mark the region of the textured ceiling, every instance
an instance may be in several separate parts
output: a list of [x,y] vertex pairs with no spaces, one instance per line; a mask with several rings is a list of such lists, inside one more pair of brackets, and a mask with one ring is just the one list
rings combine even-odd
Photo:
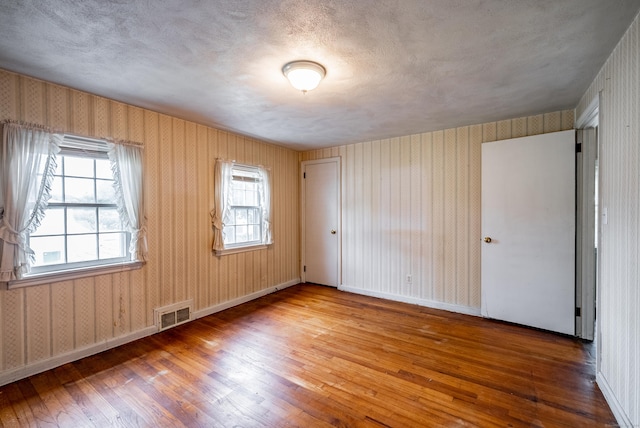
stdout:
[[[558,110],[574,107],[640,8],[640,0],[349,0],[337,1],[293,0],[112,0],[2,0],[0,10],[0,67],[150,109],[302,150],[379,139]],[[318,88],[304,95],[291,87],[280,71],[285,62],[305,58],[324,64],[328,74]]]

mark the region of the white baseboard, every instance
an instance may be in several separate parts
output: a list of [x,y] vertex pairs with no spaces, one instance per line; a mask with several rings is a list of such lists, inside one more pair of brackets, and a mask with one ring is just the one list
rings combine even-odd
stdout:
[[615,418],[620,427],[638,427],[639,425],[634,425],[616,397],[607,380],[600,371],[596,376],[596,381]]
[[96,354],[139,339],[157,333],[157,326],[150,326],[123,336],[114,338],[66,353],[59,355],[5,372],[0,375],[0,386],[58,367],[67,363]]
[[210,315],[253,300],[300,283],[300,278],[298,278],[281,284],[247,295],[228,301],[224,302],[220,304],[196,311],[193,314],[195,319]]
[[388,293],[373,291],[341,285],[337,288],[342,291],[343,291],[391,300],[406,303],[415,304],[421,306],[469,315],[477,316],[481,316],[480,312],[480,308],[476,308],[465,306],[452,304],[419,298]]
[[[64,364],[72,362],[139,339],[145,337],[158,333],[158,327],[153,325],[123,336],[114,338],[79,349],[14,369],[0,374],[0,386],[58,367]],[[198,311],[193,313],[195,319],[221,311],[247,302],[277,291],[301,283],[299,278],[233,300]]]

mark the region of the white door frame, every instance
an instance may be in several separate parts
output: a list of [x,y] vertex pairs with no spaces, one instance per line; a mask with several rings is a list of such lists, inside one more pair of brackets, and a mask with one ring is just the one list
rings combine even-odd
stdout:
[[[595,270],[595,300],[595,305],[592,312],[585,313],[586,317],[582,317],[580,321],[583,327],[579,336],[585,338],[582,334],[585,328],[585,323],[593,323],[593,319],[588,319],[589,316],[595,317],[595,337],[589,338],[596,341],[596,374],[600,373],[601,351],[601,336],[600,319],[597,315],[600,298],[600,264],[602,247],[601,246],[603,211],[601,187],[602,180],[600,178],[597,183],[598,205],[599,214],[595,219],[595,226],[598,231],[598,253],[594,260],[586,260],[593,265],[583,264],[582,269],[590,271]],[[598,128],[596,139],[600,139],[601,120],[600,109],[602,92],[600,92],[591,102],[576,121],[576,129]],[[597,142],[596,147],[599,169],[598,175],[602,178],[602,144]],[[581,284],[576,284],[577,287],[581,287]]]
[[581,150],[577,153],[576,174],[576,294],[576,336],[588,340],[594,340],[596,294],[596,272],[595,227],[596,223],[594,202],[596,178],[595,173],[597,142],[597,133],[596,128],[577,129],[577,142]]
[[342,215],[341,200],[342,187],[341,176],[342,172],[341,167],[341,157],[326,158],[301,162],[300,175],[301,201],[301,247],[300,270],[300,275],[302,282],[306,282],[306,273],[304,267],[306,263],[306,212],[305,208],[306,204],[306,187],[304,181],[305,169],[307,165],[326,163],[336,163],[337,170],[338,190],[337,217],[338,225],[337,227],[338,241],[337,267],[338,271],[337,275],[338,287],[342,285],[342,253],[341,255],[342,243],[341,235],[342,227]]

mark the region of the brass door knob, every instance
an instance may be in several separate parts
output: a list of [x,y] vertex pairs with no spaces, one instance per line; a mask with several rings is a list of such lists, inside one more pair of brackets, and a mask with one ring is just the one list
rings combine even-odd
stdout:
[[484,237],[484,242],[487,243],[491,243],[492,241],[491,237]]
[[331,230],[330,234],[331,233],[333,235],[337,234],[336,233],[336,230]]

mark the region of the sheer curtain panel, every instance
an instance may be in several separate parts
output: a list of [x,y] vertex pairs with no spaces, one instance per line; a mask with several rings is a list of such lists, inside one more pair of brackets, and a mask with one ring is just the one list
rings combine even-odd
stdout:
[[272,239],[271,222],[270,218],[271,214],[271,192],[269,171],[262,167],[258,169],[261,178],[260,185],[260,190],[259,192],[261,200],[262,222],[262,243],[266,245],[272,244]]
[[214,233],[213,248],[214,251],[219,251],[224,249],[223,231],[224,225],[224,220],[229,214],[229,210],[231,194],[230,187],[232,176],[232,170],[234,163],[226,161],[222,159],[216,159],[214,174],[214,208],[211,213],[212,219],[212,224]]
[[4,122],[2,126],[2,145],[0,155],[0,283],[18,279],[30,271],[30,265],[34,259],[34,253],[28,246],[27,235],[39,226],[49,199],[53,177],[56,167],[56,158],[63,136],[38,126],[13,122]]
[[115,182],[114,187],[116,192],[117,204],[120,216],[131,235],[129,251],[132,256],[132,261],[145,261],[147,256],[146,220],[144,212],[143,185],[143,155],[141,146],[115,140],[109,143],[109,149],[108,153]]

